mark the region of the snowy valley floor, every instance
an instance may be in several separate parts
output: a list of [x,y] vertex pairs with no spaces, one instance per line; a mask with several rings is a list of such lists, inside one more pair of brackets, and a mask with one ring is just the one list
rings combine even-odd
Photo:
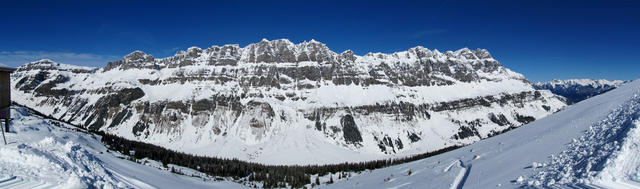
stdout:
[[607,93],[586,100],[571,106],[560,112],[508,132],[444,154],[413,162],[367,172],[333,183],[322,188],[502,188],[535,187],[568,188],[576,187],[599,188],[640,188],[640,79]]
[[245,186],[229,181],[215,181],[173,174],[168,171],[118,158],[118,153],[108,152],[97,136],[77,131],[70,126],[63,123],[57,124],[62,127],[55,126],[55,122],[30,114],[26,108],[13,107],[11,114],[13,120],[10,133],[5,133],[8,145],[0,144],[0,188],[246,188]]

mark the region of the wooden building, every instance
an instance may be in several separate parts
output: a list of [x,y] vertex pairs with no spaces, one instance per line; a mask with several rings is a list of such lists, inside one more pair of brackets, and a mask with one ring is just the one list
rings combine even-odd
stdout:
[[11,91],[10,78],[10,74],[17,69],[8,67],[2,66],[0,66],[0,121],[3,121],[5,126],[5,131],[8,131],[9,127],[8,123],[10,119]]

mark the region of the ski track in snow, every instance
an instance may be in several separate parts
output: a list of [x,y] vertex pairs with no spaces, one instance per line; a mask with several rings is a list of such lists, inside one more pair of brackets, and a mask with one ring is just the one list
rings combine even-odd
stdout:
[[39,181],[25,180],[25,179],[14,176],[8,176],[8,177],[0,179],[0,188],[49,188],[54,186],[53,184],[47,183],[43,181]]
[[458,164],[457,165],[462,168],[461,169],[452,184],[450,188],[451,189],[459,189],[463,188],[464,184],[466,181],[470,172],[471,166],[465,166],[463,162],[460,160],[458,160]]

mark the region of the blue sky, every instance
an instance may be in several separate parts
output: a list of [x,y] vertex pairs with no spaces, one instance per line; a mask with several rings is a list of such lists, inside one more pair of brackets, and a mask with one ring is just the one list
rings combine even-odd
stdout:
[[352,49],[356,54],[362,55],[368,52],[396,52],[420,45],[430,49],[455,50],[463,47],[488,49],[497,60],[510,69],[522,73],[532,81],[574,78],[636,79],[640,76],[639,48],[640,40],[640,1],[473,1],[441,0],[435,1],[175,1],[13,1],[3,2],[0,8],[0,63],[15,66],[43,58],[49,58],[62,63],[91,66],[104,66],[107,61],[117,60],[134,50],[141,50],[158,57],[166,57],[192,46],[207,47],[214,45],[233,44],[245,45],[259,41],[263,38],[272,39],[287,38],[296,43],[312,39],[323,42],[336,52]]

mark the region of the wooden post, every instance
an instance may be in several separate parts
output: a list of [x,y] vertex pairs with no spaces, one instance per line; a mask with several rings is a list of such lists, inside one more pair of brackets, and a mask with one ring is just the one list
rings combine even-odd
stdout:
[[[6,123],[4,124],[6,125],[0,127],[3,127],[3,132],[9,132],[9,124],[8,124],[10,117],[10,107],[8,106],[4,107],[3,106],[0,110],[0,122]],[[0,87],[1,89],[1,85]],[[2,103],[1,101],[0,103]]]
[[[5,131],[4,127],[2,127],[0,126],[1,131],[2,129],[2,134],[5,145],[7,145],[6,139],[5,136]],[[8,123],[6,119],[4,123],[6,127],[8,127]]]

